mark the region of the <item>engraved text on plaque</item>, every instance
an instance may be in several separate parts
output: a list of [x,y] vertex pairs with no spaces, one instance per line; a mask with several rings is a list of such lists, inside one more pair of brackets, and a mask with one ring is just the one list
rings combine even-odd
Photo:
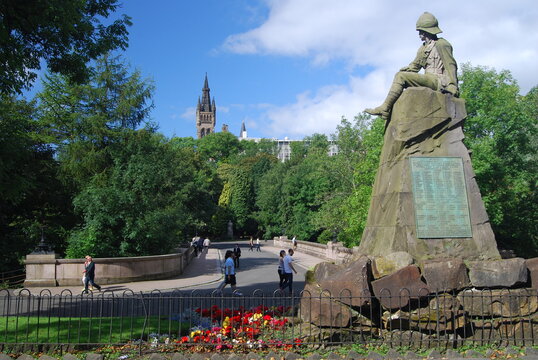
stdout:
[[410,160],[417,234],[417,238],[443,238],[472,237],[469,209],[463,167],[462,159],[458,157],[409,157]]

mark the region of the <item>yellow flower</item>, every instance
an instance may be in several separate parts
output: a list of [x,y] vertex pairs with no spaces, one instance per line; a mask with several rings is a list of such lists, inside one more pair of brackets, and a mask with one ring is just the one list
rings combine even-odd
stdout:
[[222,324],[222,327],[225,328],[229,326],[230,324],[230,318],[227,316],[224,320]]
[[192,331],[190,335],[191,338],[202,333],[201,330],[194,330],[196,331]]

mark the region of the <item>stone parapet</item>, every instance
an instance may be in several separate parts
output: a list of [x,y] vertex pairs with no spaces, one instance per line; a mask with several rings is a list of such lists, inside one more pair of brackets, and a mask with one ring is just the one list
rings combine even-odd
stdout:
[[[329,260],[340,264],[348,261],[357,256],[357,248],[347,248],[340,242],[323,244],[306,241],[297,240],[297,249],[303,253],[320,258],[320,259]],[[274,246],[284,249],[292,248],[293,246],[292,241],[285,236],[273,237],[273,242]]]
[[[193,248],[179,249],[178,253],[163,255],[135,257],[109,258],[93,258],[96,265],[96,281],[102,285],[118,283],[165,279],[182,274],[185,268],[193,257]],[[69,286],[82,284],[84,259],[58,259],[54,253],[45,255],[27,255],[25,262],[26,274],[25,287],[34,287]]]

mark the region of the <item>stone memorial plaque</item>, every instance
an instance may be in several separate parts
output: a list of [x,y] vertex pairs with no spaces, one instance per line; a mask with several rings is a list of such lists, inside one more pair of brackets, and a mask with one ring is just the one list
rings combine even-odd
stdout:
[[417,238],[448,238],[473,237],[470,223],[470,215],[462,159],[458,157],[410,157],[410,163],[417,234]]

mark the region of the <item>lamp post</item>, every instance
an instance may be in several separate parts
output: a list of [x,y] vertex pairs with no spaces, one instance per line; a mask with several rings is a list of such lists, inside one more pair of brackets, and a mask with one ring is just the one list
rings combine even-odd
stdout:
[[41,226],[41,238],[39,243],[31,254],[31,255],[44,254],[50,254],[54,253],[50,245],[46,242],[44,234],[44,226]]

